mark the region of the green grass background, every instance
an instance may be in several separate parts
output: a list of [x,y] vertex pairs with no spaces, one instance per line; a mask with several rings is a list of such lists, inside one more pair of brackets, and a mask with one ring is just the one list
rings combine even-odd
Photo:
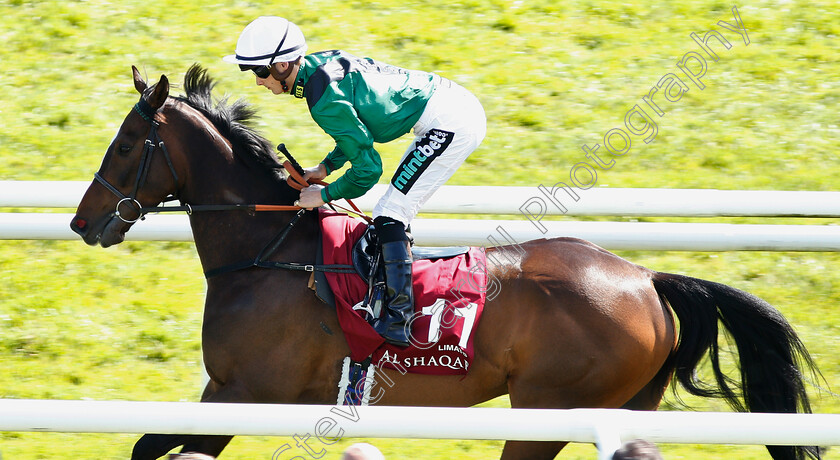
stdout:
[[[331,149],[331,140],[309,119],[304,102],[275,96],[254,85],[253,77],[219,60],[233,50],[240,30],[257,15],[282,14],[302,26],[312,51],[337,48],[402,66],[436,71],[465,85],[481,99],[488,114],[488,137],[449,183],[463,185],[549,185],[568,179],[569,168],[585,159],[581,146],[601,143],[604,132],[622,126],[625,114],[687,52],[700,50],[688,35],[716,28],[733,44],[729,51],[713,43],[721,60],[709,62],[703,92],[693,87],[678,103],[661,103],[666,115],[657,119],[659,135],[647,145],[634,135],[632,148],[609,171],[599,171],[597,186],[791,190],[833,190],[837,188],[838,103],[840,99],[840,10],[834,1],[768,0],[737,4],[751,44],[714,24],[733,21],[729,3],[707,0],[694,2],[512,1],[491,0],[218,2],[156,1],[0,1],[0,180],[90,180],[120,123],[137,98],[129,72],[134,63],[152,80],[164,72],[176,84],[193,61],[203,64],[218,81],[217,94],[248,98],[260,111],[259,129],[274,142],[285,142],[303,164],[315,164]],[[199,331],[205,285],[192,244],[134,241],[104,250],[78,242],[0,240],[0,398],[192,401],[198,398],[201,375]],[[701,252],[623,252],[619,254],[654,269],[713,279],[755,293],[777,306],[792,322],[815,357],[826,379],[810,388],[816,412],[840,413],[840,331],[837,253]],[[47,459],[126,459],[136,435],[0,433],[0,447],[4,460]],[[497,458],[500,441],[373,440],[390,459]],[[762,447],[662,445],[666,458],[768,459]],[[239,437],[233,441],[222,459],[268,459],[288,438]],[[387,169],[395,167],[405,141],[380,146]],[[596,458],[592,445],[572,445],[559,458]],[[803,220],[731,218],[714,221],[745,223],[799,223]],[[700,410],[725,410],[720,403],[686,398]],[[323,458],[339,458],[342,447],[358,440],[344,439]],[[832,219],[808,219],[807,223],[832,225]],[[487,404],[505,406],[504,397]],[[665,408],[679,408],[672,397]],[[835,448],[825,458],[840,458]]]

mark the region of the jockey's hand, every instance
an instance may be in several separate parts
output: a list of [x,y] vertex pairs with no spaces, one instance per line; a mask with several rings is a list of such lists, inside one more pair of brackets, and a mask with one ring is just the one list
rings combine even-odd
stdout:
[[300,193],[300,199],[294,204],[303,208],[310,209],[319,207],[325,204],[321,197],[321,191],[324,187],[320,185],[311,185],[302,189]]
[[317,166],[309,168],[304,169],[303,179],[307,181],[311,179],[318,180],[322,180],[327,177],[327,172],[326,167],[323,163],[319,163]]

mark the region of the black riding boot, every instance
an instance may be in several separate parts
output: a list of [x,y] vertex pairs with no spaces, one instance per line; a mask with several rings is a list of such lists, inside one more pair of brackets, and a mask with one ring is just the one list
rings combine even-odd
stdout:
[[414,304],[412,284],[412,259],[408,241],[394,241],[381,243],[382,257],[384,262],[386,287],[385,298],[385,310],[380,318],[374,319],[373,326],[377,333],[383,336],[388,343],[400,346],[409,346],[409,340],[408,335],[411,331],[406,331],[406,326],[414,311]]

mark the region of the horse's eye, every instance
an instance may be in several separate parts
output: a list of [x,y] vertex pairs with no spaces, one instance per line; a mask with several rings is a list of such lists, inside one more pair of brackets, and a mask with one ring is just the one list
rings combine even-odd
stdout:
[[119,146],[119,150],[118,150],[121,155],[125,155],[129,153],[131,151],[132,147],[131,145],[124,144],[120,144]]

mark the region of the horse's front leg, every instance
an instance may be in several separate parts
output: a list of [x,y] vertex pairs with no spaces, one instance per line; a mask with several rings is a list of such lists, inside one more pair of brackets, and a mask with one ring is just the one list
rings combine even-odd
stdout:
[[234,436],[214,435],[183,435],[161,434],[147,434],[135,443],[131,458],[133,460],[155,460],[165,455],[173,449],[179,446],[184,446],[181,452],[192,452],[205,454],[214,457],[218,456]]
[[[221,435],[189,435],[167,434],[146,434],[136,442],[131,456],[131,460],[155,460],[165,455],[173,449],[179,446],[184,446],[181,452],[191,452],[205,454],[215,457],[219,455],[233,438],[233,436]],[[246,402],[250,400],[245,391],[234,385],[219,385],[210,380],[207,385],[201,398],[202,402]]]
[[502,452],[501,460],[521,460],[525,459],[532,460],[549,460],[554,459],[557,455],[568,443],[566,442],[540,441],[506,441]]

